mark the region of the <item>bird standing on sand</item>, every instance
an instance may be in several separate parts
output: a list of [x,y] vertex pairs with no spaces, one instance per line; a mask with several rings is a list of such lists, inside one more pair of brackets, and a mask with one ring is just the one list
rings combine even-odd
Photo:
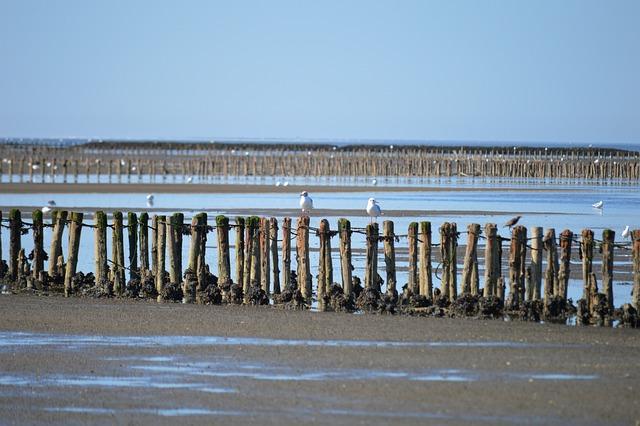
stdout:
[[521,215],[517,215],[505,223],[503,227],[509,227],[510,229],[515,225],[516,225],[522,216]]
[[299,204],[303,214],[307,214],[308,215],[313,208],[313,201],[311,197],[310,198],[307,191],[303,191],[300,193],[300,197]]
[[377,202],[374,198],[369,198],[368,201],[366,208],[366,212],[370,217],[370,223],[374,223],[374,220],[377,221],[377,217],[381,215],[381,209]]
[[604,205],[604,203],[602,200],[597,202],[593,204],[592,203],[592,207],[596,208],[597,209],[602,209]]

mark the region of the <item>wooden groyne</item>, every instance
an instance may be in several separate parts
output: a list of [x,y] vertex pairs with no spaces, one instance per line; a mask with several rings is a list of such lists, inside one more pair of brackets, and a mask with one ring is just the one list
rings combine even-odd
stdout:
[[[530,239],[524,226],[515,226],[506,237],[499,235],[495,224],[471,224],[466,231],[459,231],[455,223],[444,222],[439,228],[440,244],[432,243],[430,222],[410,223],[406,234],[397,234],[392,221],[384,221],[381,234],[377,222],[362,229],[352,227],[348,219],[339,219],[337,230],[331,230],[328,221],[321,220],[318,228],[312,227],[308,216],[299,217],[294,229],[290,218],[283,218],[280,238],[277,218],[237,218],[232,222],[226,216],[219,216],[210,224],[205,213],[196,214],[188,225],[180,212],[170,216],[153,216],[150,226],[148,213],[139,214],[115,212],[109,224],[104,212],[96,212],[94,223],[87,223],[80,212],[54,211],[50,223],[44,223],[40,210],[33,213],[31,222],[25,221],[22,212],[13,208],[1,226],[9,231],[9,258],[5,261],[0,250],[0,278],[11,291],[60,292],[66,296],[85,295],[100,297],[155,297],[159,302],[272,304],[289,308],[307,309],[317,300],[319,311],[356,311],[444,316],[500,317],[504,315],[531,320],[565,321],[574,315],[578,324],[610,325],[615,321],[628,326],[637,326],[640,303],[640,230],[632,230],[632,244],[616,244],[614,231],[604,229],[601,241],[587,228],[578,236],[566,229],[556,238],[554,229],[547,229],[543,238],[541,228],[533,228]],[[633,262],[633,302],[616,309],[613,297],[614,250],[631,250]],[[571,256],[576,251],[582,262],[583,295],[575,306],[567,298]],[[93,228],[95,270],[90,272],[77,271],[80,248],[83,228]],[[355,232],[365,236],[365,264],[364,281],[353,274],[352,236]],[[408,282],[399,289],[396,276],[396,252],[400,248],[408,252]],[[319,239],[318,269],[311,271],[309,238]],[[593,266],[595,248],[602,252],[601,274],[602,284],[599,288]],[[340,268],[340,283],[334,282],[334,254],[331,241],[335,236]],[[43,248],[43,233],[49,229],[53,232],[49,256]],[[217,263],[209,258],[207,238],[215,239]],[[22,238],[32,238],[34,250],[27,256],[22,246]],[[291,270],[291,241],[295,243],[297,271]],[[69,235],[68,253],[62,253],[61,240],[65,232]],[[186,268],[183,272],[182,244],[189,244]],[[467,233],[467,247],[458,251],[458,241],[463,233]],[[107,257],[107,235],[110,231],[112,239],[112,255]],[[507,250],[508,268],[502,271],[503,248]],[[235,253],[235,275],[231,269],[232,249]],[[230,243],[230,232],[235,227],[235,245]],[[149,255],[149,230],[152,231],[151,262]],[[123,243],[125,233],[128,237],[128,257]],[[456,269],[459,262],[463,265],[461,280]],[[484,288],[479,287],[482,268],[484,272]],[[431,261],[440,262],[433,269]],[[380,254],[385,261],[377,263]]]
[[373,178],[456,177],[472,178],[477,177],[530,179],[597,180],[637,181],[640,177],[640,156],[638,152],[613,149],[589,148],[499,147],[387,146],[374,145],[359,146],[251,144],[243,143],[148,143],[90,142],[71,146],[60,146],[17,144],[0,144],[0,175],[5,175],[4,182],[77,182],[102,181],[101,176],[111,182],[139,182],[145,179],[153,182],[172,181],[206,182],[223,177],[345,177]]

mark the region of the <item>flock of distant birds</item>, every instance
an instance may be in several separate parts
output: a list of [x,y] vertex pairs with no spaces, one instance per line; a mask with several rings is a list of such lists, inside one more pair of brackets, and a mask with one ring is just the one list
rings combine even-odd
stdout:
[[[384,214],[378,202],[375,198],[369,198],[365,210],[370,219],[370,224],[378,220],[376,219]],[[300,192],[299,205],[303,214],[309,215],[314,207],[313,200],[309,195],[307,191]],[[507,227],[510,229],[517,224],[522,217],[521,215],[517,215],[505,223],[502,227]],[[40,210],[45,214],[51,211],[56,206],[56,202],[53,200],[49,200],[46,205]],[[146,196],[147,206],[149,207],[153,207],[155,197],[152,193]],[[622,232],[621,236],[625,239],[630,238],[630,229],[627,224]],[[594,208],[600,210],[604,209],[604,201],[601,200],[591,205]],[[289,185],[286,181],[284,186]]]

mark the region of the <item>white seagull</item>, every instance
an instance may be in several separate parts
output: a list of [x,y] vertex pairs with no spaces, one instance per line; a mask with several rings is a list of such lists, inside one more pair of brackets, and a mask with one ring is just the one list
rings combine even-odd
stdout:
[[624,239],[628,239],[630,236],[630,229],[628,225],[627,225],[622,232],[622,234],[621,234]]
[[147,202],[147,206],[152,207],[154,203],[154,195],[152,194],[148,194],[146,198]]
[[370,216],[370,223],[378,219],[376,218],[382,214],[381,209],[377,202],[374,198],[369,198],[368,201],[366,209],[367,214]]
[[187,178],[186,182],[188,183],[192,183],[193,179],[193,176],[191,176]]
[[52,210],[50,207],[46,206],[44,206],[41,210],[43,214],[46,214]]
[[596,208],[597,209],[602,209],[604,205],[604,200],[603,202],[602,200],[597,202],[593,204],[592,203],[592,207]]
[[300,193],[300,197],[299,204],[303,214],[307,214],[308,215],[311,210],[312,208],[313,210],[313,201],[311,197],[310,198],[307,191],[303,191]]

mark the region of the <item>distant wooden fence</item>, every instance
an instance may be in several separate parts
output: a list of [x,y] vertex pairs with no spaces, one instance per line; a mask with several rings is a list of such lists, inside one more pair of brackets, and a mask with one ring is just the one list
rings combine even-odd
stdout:
[[637,181],[640,177],[640,157],[638,152],[609,149],[585,148],[518,148],[492,147],[376,146],[285,145],[201,143],[197,144],[162,143],[100,143],[95,142],[65,147],[34,145],[0,145],[0,175],[6,175],[9,181],[50,182],[57,181],[76,182],[108,176],[109,181],[137,182],[147,175],[151,181],[191,177],[196,182],[206,182],[214,177],[247,176],[305,177],[312,176],[387,178],[436,177],[493,177],[534,179],[607,180]]
[[[445,222],[439,227],[440,244],[433,244],[431,222],[410,223],[407,234],[395,234],[393,221],[384,221],[381,232],[377,223],[354,229],[347,219],[339,219],[337,230],[331,230],[327,220],[321,220],[318,228],[312,227],[308,216],[299,217],[294,227],[290,218],[283,218],[281,233],[276,218],[237,218],[232,225],[226,216],[216,216],[214,225],[209,225],[206,213],[196,214],[187,225],[181,213],[149,217],[147,213],[128,213],[126,226],[122,212],[115,212],[110,225],[104,212],[95,212],[92,224],[85,223],[83,213],[53,211],[51,224],[45,224],[41,210],[34,211],[30,222],[23,220],[21,212],[14,208],[1,225],[9,230],[8,266],[3,260],[1,274],[13,290],[62,291],[67,295],[157,297],[158,301],[169,300],[208,303],[276,304],[297,308],[308,308],[314,299],[314,287],[319,310],[368,311],[493,316],[517,312],[527,319],[564,318],[574,314],[567,299],[572,247],[577,244],[582,264],[583,294],[576,311],[578,324],[610,324],[615,317],[626,324],[636,324],[640,297],[640,230],[633,230],[631,247],[615,243],[615,231],[603,230],[602,240],[596,240],[592,231],[586,228],[578,238],[569,230],[564,230],[557,239],[553,229],[532,228],[530,238],[524,225],[512,227],[510,239],[499,236],[496,224],[487,223],[482,232],[479,224],[470,224],[465,232],[458,231],[456,223]],[[614,311],[613,288],[614,248],[632,250],[634,279],[632,303]],[[91,275],[76,271],[82,230],[93,230],[95,269]],[[365,234],[365,270],[363,287],[353,273],[352,233]],[[408,243],[408,284],[399,290],[396,275],[396,250],[401,238]],[[212,274],[213,266],[206,263],[206,240],[212,232],[217,240],[217,277]],[[314,280],[310,260],[309,240],[312,235],[319,239],[319,259]],[[602,286],[598,286],[593,266],[595,248],[602,252]],[[480,287],[478,244],[479,239],[484,239],[484,288]],[[466,233],[467,238],[460,275],[457,270],[459,236]],[[339,249],[339,274],[334,273],[332,241],[337,236]],[[21,240],[30,230],[33,238],[33,252],[27,256]],[[231,270],[230,231],[235,228],[235,272]],[[43,234],[46,227],[52,230],[51,246],[48,255],[43,246]],[[502,271],[503,242],[508,242],[508,270]],[[62,246],[64,229],[68,229],[68,252],[65,263]],[[433,248],[439,248],[440,265],[432,271]],[[291,244],[294,240],[297,271],[291,271]],[[183,265],[182,248],[187,235],[189,247],[187,262]],[[108,228],[112,238],[112,254],[107,256]],[[385,268],[377,263],[381,242]],[[126,267],[124,245],[126,234],[129,250]],[[434,286],[434,277],[442,281],[439,287]],[[338,274],[342,285],[333,283]],[[544,255],[547,269],[542,271]],[[532,251],[527,265],[527,250]],[[43,264],[48,256],[48,270]]]

